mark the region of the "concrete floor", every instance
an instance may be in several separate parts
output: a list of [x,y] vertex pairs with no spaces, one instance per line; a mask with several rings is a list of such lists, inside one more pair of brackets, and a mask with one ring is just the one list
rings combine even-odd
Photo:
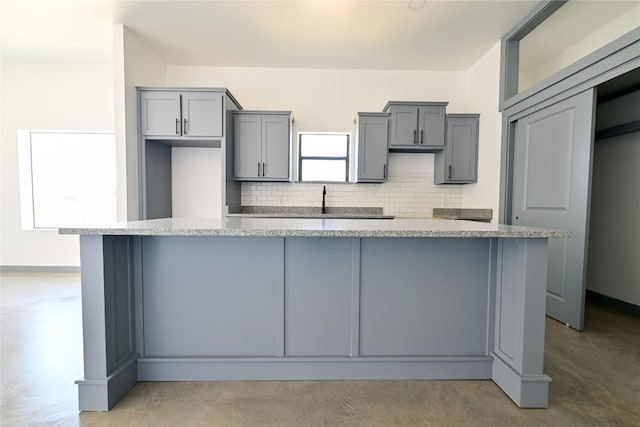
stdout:
[[606,307],[588,302],[586,310],[586,332],[576,332],[548,318],[546,327],[545,371],[553,380],[550,386],[550,408],[520,410],[492,381],[307,381],[138,383],[111,411],[99,413],[77,413],[77,391],[73,381],[82,376],[82,354],[79,274],[2,273],[0,277],[1,319],[1,392],[0,425],[5,426],[113,426],[338,426],[512,426],[517,425],[548,426],[640,426],[640,318],[618,313]]

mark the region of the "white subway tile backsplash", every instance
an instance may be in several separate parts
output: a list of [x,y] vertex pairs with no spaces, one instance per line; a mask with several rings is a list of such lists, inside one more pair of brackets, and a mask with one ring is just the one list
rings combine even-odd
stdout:
[[[389,181],[383,184],[327,184],[326,206],[345,207],[382,207],[385,214],[408,218],[431,218],[433,207],[444,207],[455,208],[462,207],[462,186],[438,186],[433,183],[433,171],[428,168],[423,171],[405,171],[401,170],[389,170]],[[244,206],[321,206],[323,184],[294,183],[242,183],[241,201]]]

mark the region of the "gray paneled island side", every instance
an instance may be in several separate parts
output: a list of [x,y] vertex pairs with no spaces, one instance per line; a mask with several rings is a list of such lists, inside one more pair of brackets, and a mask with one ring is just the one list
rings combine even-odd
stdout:
[[548,238],[569,236],[567,232],[462,221],[404,220],[277,219],[231,217],[219,219],[159,219],[92,228],[60,229],[61,234],[80,234],[84,354],[84,378],[78,381],[80,410],[108,410],[138,381],[349,379],[492,379],[519,407],[547,407],[549,378],[543,372],[545,300]]

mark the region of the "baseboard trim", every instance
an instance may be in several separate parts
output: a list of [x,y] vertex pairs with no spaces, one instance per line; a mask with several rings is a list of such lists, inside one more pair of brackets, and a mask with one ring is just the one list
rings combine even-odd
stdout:
[[624,301],[611,297],[592,291],[588,290],[586,292],[586,298],[589,300],[601,303],[602,304],[614,308],[619,311],[636,316],[640,317],[640,306]]
[[80,273],[80,266],[26,266],[4,265],[0,265],[0,272],[23,273]]
[[491,353],[494,357],[492,376],[492,380],[521,408],[548,408],[548,390],[551,379],[546,374],[536,375],[522,375],[517,372],[496,353]]
[[226,358],[138,358],[138,381],[201,381],[264,380],[402,380],[413,379],[426,380],[459,379],[490,379],[492,372],[492,358],[488,356],[441,357],[270,357],[258,358],[248,357]]
[[111,408],[136,384],[138,375],[137,358],[138,354],[134,354],[120,364],[122,365],[109,377],[93,378],[85,378],[75,381],[78,386],[79,406],[79,411],[107,411]]

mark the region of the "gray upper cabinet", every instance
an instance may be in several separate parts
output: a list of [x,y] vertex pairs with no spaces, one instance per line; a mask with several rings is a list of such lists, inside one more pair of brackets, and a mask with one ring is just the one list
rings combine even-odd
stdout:
[[235,179],[239,181],[290,181],[290,120],[291,112],[287,111],[272,112],[268,111],[236,111],[234,115]]
[[411,152],[432,152],[442,150],[445,144],[445,119],[447,102],[408,102],[390,101],[383,110],[390,113],[390,142],[389,147],[390,151]]
[[387,180],[388,176],[389,127],[389,113],[358,113],[357,126],[357,182],[383,182]]
[[477,182],[478,146],[479,114],[448,114],[446,120],[446,145],[444,151],[437,152],[434,157],[434,182],[437,184],[444,184],[449,183],[456,184],[473,183]]
[[[221,206],[220,216],[227,209],[235,210],[241,206],[241,185],[233,179],[233,136],[232,113],[243,108],[226,88],[141,87],[137,87],[138,125],[138,185],[139,219],[148,219],[172,217],[175,207],[217,206]],[[219,160],[212,160],[212,171],[220,169],[221,179],[214,182],[201,182],[198,174],[183,174],[185,168],[174,168],[174,160],[184,152],[181,148],[210,148],[220,153]],[[185,194],[186,179],[194,180],[193,187]],[[209,197],[208,202],[200,205],[194,201]],[[180,177],[178,181],[185,184],[174,187],[175,177]],[[208,185],[221,191],[208,191]]]
[[167,91],[145,90],[140,92],[141,133],[145,136],[158,137],[221,137],[223,133],[223,93],[219,92],[195,91]]

